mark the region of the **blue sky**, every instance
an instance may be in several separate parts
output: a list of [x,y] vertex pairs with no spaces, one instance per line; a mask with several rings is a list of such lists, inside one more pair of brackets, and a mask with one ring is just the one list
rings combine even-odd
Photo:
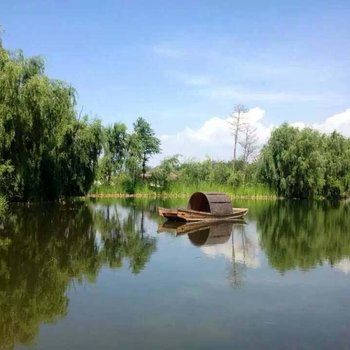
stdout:
[[247,1],[146,1],[30,0],[0,0],[0,23],[5,31],[3,35],[4,46],[9,49],[22,48],[27,56],[40,54],[46,59],[48,76],[70,82],[79,91],[78,108],[84,106],[84,112],[101,119],[104,124],[121,121],[130,126],[139,115],[149,120],[158,135],[182,135],[187,130],[198,131],[213,118],[226,119],[235,104],[242,103],[251,108],[261,108],[265,126],[278,125],[284,121],[321,125],[326,119],[350,109],[350,44],[350,2],[342,0]]

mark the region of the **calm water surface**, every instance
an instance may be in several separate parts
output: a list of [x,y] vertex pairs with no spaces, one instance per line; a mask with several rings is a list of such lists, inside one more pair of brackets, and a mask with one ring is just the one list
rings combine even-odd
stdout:
[[184,206],[185,202],[177,201],[102,200],[75,203],[61,206],[50,205],[12,208],[7,221],[0,224],[0,349],[260,349],[350,349],[350,203],[339,204],[288,202],[237,202],[235,206],[244,206],[250,209],[245,223],[225,224],[206,228],[187,234],[177,234],[175,228],[160,226],[163,222],[156,214],[157,205],[173,207]]

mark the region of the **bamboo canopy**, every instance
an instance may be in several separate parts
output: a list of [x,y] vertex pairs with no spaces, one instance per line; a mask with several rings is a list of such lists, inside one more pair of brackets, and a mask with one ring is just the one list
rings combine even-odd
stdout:
[[215,215],[227,215],[232,214],[232,204],[230,199],[225,193],[217,192],[196,192],[190,197],[187,208],[193,210],[211,213]]

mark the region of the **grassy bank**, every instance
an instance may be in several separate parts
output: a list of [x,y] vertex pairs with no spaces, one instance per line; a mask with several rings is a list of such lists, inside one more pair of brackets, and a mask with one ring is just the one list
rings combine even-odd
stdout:
[[127,193],[123,187],[119,185],[115,186],[102,185],[93,187],[87,196],[94,197],[163,197],[161,198],[182,197],[186,198],[191,194],[198,191],[215,192],[225,192],[233,198],[251,198],[270,199],[277,198],[274,192],[267,187],[261,185],[238,187],[234,188],[230,186],[219,184],[219,185],[203,183],[199,184],[194,184],[172,183],[166,191],[159,192],[146,185],[142,185],[140,184],[135,187],[134,193]]

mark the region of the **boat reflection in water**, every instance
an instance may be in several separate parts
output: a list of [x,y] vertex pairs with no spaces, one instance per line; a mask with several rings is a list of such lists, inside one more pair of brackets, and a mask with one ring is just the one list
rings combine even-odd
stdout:
[[204,229],[189,233],[188,237],[192,244],[196,246],[208,246],[212,245],[223,244],[229,241],[233,228],[233,224],[228,222],[226,223],[221,223],[214,225],[208,226]]
[[228,269],[228,279],[234,287],[238,287],[242,285],[246,268],[257,268],[260,264],[258,259],[259,249],[258,241],[255,235],[251,236],[247,233],[245,221],[241,220],[235,221],[227,221],[212,223],[197,222],[195,223],[183,223],[171,221],[167,221],[159,226],[158,232],[169,232],[178,236],[182,236],[187,234],[188,238],[193,245],[197,247],[207,256],[214,258],[219,257],[223,257],[230,262]]

